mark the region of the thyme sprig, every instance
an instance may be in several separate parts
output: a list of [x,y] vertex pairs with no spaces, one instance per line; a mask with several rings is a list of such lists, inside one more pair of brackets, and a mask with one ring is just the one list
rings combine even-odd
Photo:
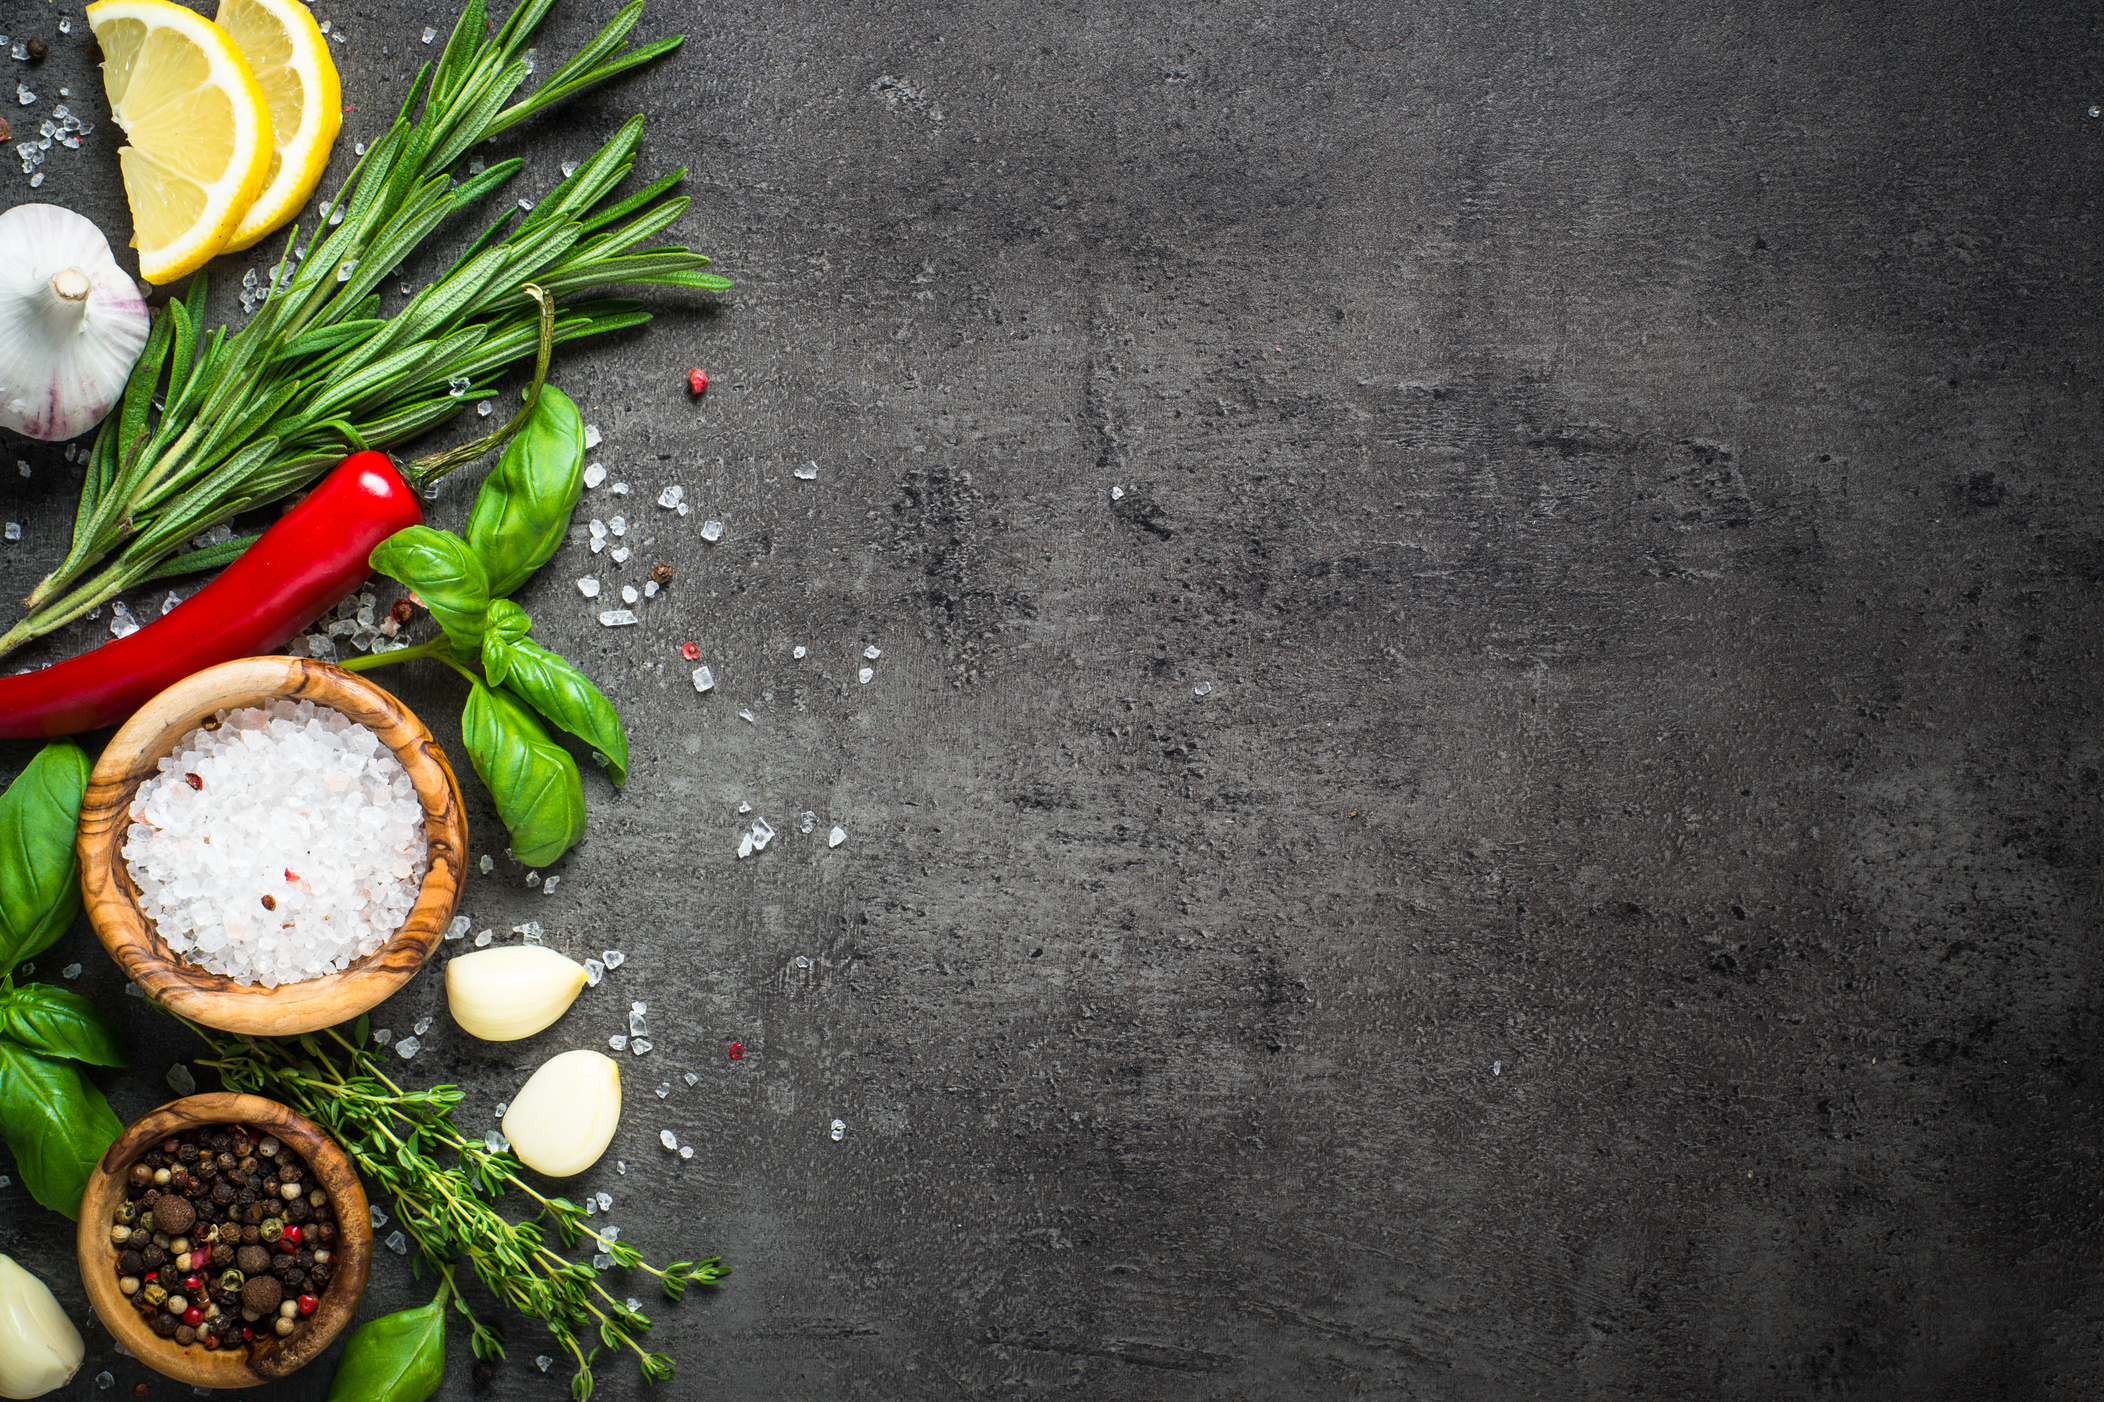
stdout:
[[[555,0],[525,0],[490,34],[484,0],[469,0],[438,62],[422,67],[390,129],[364,153],[302,241],[296,226],[269,278],[264,307],[241,329],[204,330],[205,274],[158,316],[117,411],[105,420],[89,456],[71,545],[63,561],[24,600],[30,612],[0,639],[1,655],[90,611],[124,589],[183,567],[225,564],[222,551],[169,559],[197,533],[302,488],[350,451],[399,445],[437,426],[489,391],[496,373],[535,352],[539,318],[525,288],[536,283],[558,299],[623,283],[726,290],[729,280],[701,271],[711,260],[682,246],[645,243],[684,214],[689,200],[669,194],[686,173],[678,170],[617,201],[610,194],[632,172],[644,127],[638,115],[535,206],[510,208],[473,239],[448,270],[389,317],[380,316],[381,284],[437,230],[509,181],[524,165],[515,157],[457,181],[450,169],[474,146],[565,99],[678,48],[682,35],[624,50],[644,3],[636,0],[527,96],[511,101],[534,67],[528,45]],[[558,343],[648,322],[637,301],[603,297],[566,305],[553,326]],[[442,455],[411,470],[421,484],[460,462]]]
[[[575,1366],[571,1395],[582,1402],[594,1392],[593,1364],[604,1349],[634,1351],[646,1382],[672,1379],[675,1360],[637,1341],[653,1322],[607,1289],[594,1265],[569,1260],[550,1244],[550,1236],[566,1250],[587,1239],[617,1267],[654,1275],[665,1298],[678,1301],[690,1285],[712,1285],[730,1272],[717,1258],[655,1267],[632,1246],[597,1230],[580,1205],[534,1188],[516,1157],[460,1130],[451,1117],[464,1093],[452,1085],[409,1091],[387,1075],[370,1049],[368,1018],[360,1017],[350,1038],[336,1029],[291,1038],[225,1037],[184,1019],[214,1053],[197,1064],[217,1070],[227,1088],[274,1098],[327,1128],[367,1180],[387,1196],[417,1249],[416,1272],[426,1263],[446,1282],[456,1311],[468,1321],[475,1357],[495,1363],[506,1355],[500,1330],[477,1313],[455,1283],[462,1257],[497,1300],[546,1327]],[[538,1204],[533,1216],[514,1222],[495,1203],[515,1191]]]

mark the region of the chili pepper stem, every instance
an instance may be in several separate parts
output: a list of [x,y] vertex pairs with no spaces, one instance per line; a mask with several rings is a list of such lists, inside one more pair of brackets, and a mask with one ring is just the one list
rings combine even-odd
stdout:
[[447,650],[447,639],[442,635],[423,644],[384,653],[375,653],[351,658],[337,664],[345,671],[362,672],[428,657],[438,657]]

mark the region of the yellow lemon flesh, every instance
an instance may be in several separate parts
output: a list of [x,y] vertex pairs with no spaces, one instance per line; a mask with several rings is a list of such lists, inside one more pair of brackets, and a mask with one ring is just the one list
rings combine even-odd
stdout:
[[170,0],[95,0],[85,12],[104,55],[103,81],[113,116],[130,142],[118,152],[144,280],[157,285],[173,281],[196,270],[224,248],[264,182],[273,147],[271,122],[262,91],[236,46],[215,24]]
[[244,56],[265,98],[274,139],[263,186],[226,244],[226,252],[247,249],[297,215],[322,177],[341,124],[340,77],[327,51],[327,41],[306,6],[297,0],[221,0],[215,20]]

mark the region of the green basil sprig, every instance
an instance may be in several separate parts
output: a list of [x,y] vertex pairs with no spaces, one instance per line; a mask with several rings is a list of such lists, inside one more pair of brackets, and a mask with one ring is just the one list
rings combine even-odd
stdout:
[[585,807],[580,774],[575,759],[549,736],[534,713],[507,691],[491,688],[471,677],[471,692],[462,716],[463,740],[473,765],[496,801],[499,814],[512,838],[513,856],[528,866],[545,866],[582,839],[585,827]]
[[550,558],[561,543],[583,489],[584,425],[575,404],[557,388],[545,385],[529,418],[506,446],[497,467],[488,474],[478,492],[463,536],[484,564],[492,595],[510,595]]
[[370,555],[371,567],[403,583],[416,592],[460,652],[471,656],[482,643],[485,615],[491,600],[489,581],[481,559],[457,536],[425,526],[410,526],[383,541]]
[[84,997],[43,984],[15,985],[16,963],[48,948],[66,929],[80,909],[74,841],[90,767],[86,755],[70,741],[48,744],[0,798],[0,1130],[33,1197],[45,1206],[75,1218],[89,1174],[122,1129],[101,1091],[85,1078],[73,1061],[109,1066],[127,1066],[129,1058],[116,1025]]
[[482,645],[482,663],[487,680],[492,686],[504,684],[512,661],[514,644],[525,637],[531,626],[531,620],[524,610],[508,599],[496,599],[491,602],[485,616],[485,628]]
[[449,1288],[443,1287],[427,1305],[380,1317],[361,1326],[349,1339],[328,1394],[328,1402],[424,1402],[438,1390],[445,1367],[445,1303]]
[[553,724],[591,746],[606,758],[609,774],[616,785],[626,784],[628,747],[621,719],[613,705],[577,667],[561,656],[523,638],[508,648],[508,671],[501,682]]
[[48,743],[0,798],[0,975],[49,947],[71,923],[81,907],[75,844],[77,822],[91,767],[87,755],[71,741]]

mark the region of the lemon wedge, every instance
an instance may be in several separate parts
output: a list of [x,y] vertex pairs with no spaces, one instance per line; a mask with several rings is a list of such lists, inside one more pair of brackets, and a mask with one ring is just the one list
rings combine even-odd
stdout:
[[273,147],[271,119],[262,90],[236,46],[218,26],[171,0],[94,0],[85,13],[104,55],[103,80],[113,116],[130,142],[118,152],[143,279],[163,284],[190,274],[223,249],[263,185]]
[[297,0],[221,0],[215,20],[242,53],[264,95],[275,143],[263,187],[227,242],[226,252],[246,249],[291,220],[305,203],[322,177],[341,124],[341,91],[338,73],[328,53],[327,41],[306,6]]

